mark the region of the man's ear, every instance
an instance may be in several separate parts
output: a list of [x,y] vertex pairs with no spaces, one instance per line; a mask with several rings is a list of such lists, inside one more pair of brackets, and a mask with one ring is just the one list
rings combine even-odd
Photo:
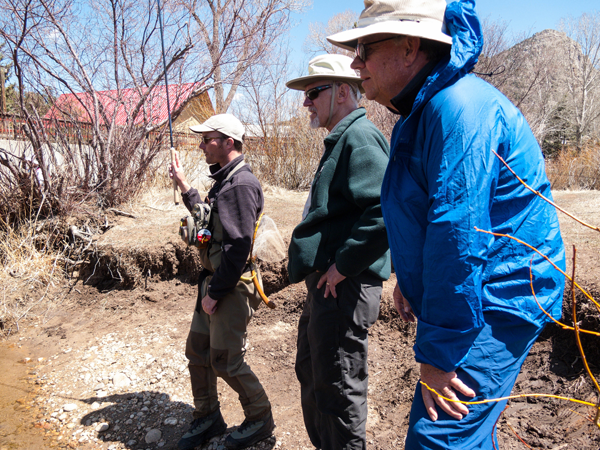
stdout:
[[405,59],[405,65],[409,66],[413,64],[417,58],[420,46],[420,38],[413,36],[407,36],[404,40],[404,44],[402,48],[402,52],[404,53]]
[[348,99],[350,95],[350,89],[349,85],[345,84],[341,84],[337,90],[336,97],[337,95],[337,102],[339,103],[343,103],[348,100]]
[[230,137],[229,137],[225,140],[227,147],[225,147],[229,150],[234,149],[234,139]]

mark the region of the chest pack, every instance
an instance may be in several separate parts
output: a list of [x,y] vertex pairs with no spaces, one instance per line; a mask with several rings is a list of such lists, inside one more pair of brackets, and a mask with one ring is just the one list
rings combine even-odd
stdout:
[[[212,207],[216,198],[211,205],[207,202],[194,204],[190,215],[183,217],[180,221],[179,233],[181,238],[187,245],[196,247],[202,249],[207,248],[212,238],[212,225],[210,222]],[[245,161],[240,161],[229,173],[221,184],[221,189],[228,180],[240,169],[245,165]]]

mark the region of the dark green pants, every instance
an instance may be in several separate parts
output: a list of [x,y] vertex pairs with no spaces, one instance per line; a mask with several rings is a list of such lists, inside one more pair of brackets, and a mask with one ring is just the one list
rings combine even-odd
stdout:
[[[186,345],[186,356],[189,361],[189,368],[195,408],[194,418],[203,417],[219,409],[217,389],[217,376],[222,378],[238,395],[246,417],[250,420],[255,420],[263,416],[271,410],[271,405],[263,388],[258,379],[244,360],[247,331],[247,326],[258,304],[254,286],[251,282],[241,280],[233,291],[224,298],[219,300],[217,311],[211,316],[202,311],[201,302],[211,278],[209,275],[199,287],[199,295]],[[243,275],[249,277],[249,272]]]
[[313,445],[321,450],[366,450],[366,435],[368,372],[367,360],[368,340],[368,329],[378,318],[382,286],[382,281],[372,275],[364,274],[344,280],[336,286],[337,299],[332,296],[323,298],[325,286],[320,289],[316,287],[321,274],[315,273],[306,278],[308,296],[299,322],[296,367],[296,373],[301,385],[301,402],[306,429]]

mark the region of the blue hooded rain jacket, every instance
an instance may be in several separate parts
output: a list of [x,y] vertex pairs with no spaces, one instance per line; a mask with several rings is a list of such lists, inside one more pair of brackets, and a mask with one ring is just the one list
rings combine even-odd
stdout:
[[418,362],[427,363],[447,372],[455,370],[467,356],[474,341],[484,324],[484,311],[499,311],[506,314],[506,321],[524,321],[540,326],[549,320],[538,306],[531,290],[530,267],[537,299],[545,310],[557,319],[561,314],[564,276],[539,254],[511,239],[478,232],[475,228],[513,236],[534,247],[564,270],[564,250],[555,209],[522,185],[492,151],[496,151],[530,187],[551,199],[550,185],[546,176],[542,153],[523,115],[505,96],[489,84],[469,72],[477,61],[484,41],[472,0],[464,0],[448,4],[446,12],[446,27],[453,40],[451,55],[436,66],[417,95],[410,115],[396,124],[391,138],[391,156],[382,188],[382,208],[399,285],[418,319],[415,353]]

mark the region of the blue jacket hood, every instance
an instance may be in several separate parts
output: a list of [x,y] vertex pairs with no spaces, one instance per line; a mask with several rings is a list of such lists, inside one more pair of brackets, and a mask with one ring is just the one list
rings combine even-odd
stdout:
[[450,58],[447,58],[440,62],[427,81],[424,88],[420,91],[415,100],[413,110],[418,109],[428,102],[432,96],[444,87],[454,78],[459,78],[471,71],[476,64],[483,47],[483,36],[480,22],[475,10],[475,0],[463,0],[450,3],[447,7],[445,17],[447,31],[452,37],[452,46]]

